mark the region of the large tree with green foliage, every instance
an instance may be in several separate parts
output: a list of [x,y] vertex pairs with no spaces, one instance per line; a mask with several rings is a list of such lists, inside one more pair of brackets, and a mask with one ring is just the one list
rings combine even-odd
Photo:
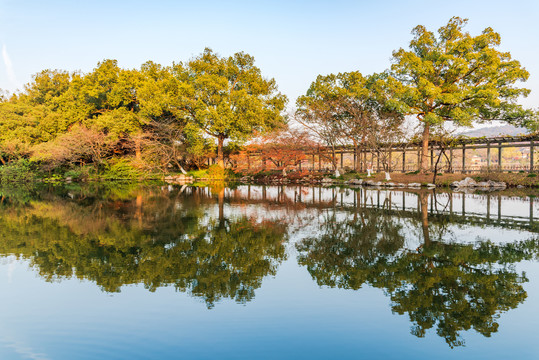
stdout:
[[470,126],[473,121],[501,120],[534,128],[538,126],[533,119],[533,112],[524,109],[517,102],[518,97],[528,95],[530,90],[516,86],[516,82],[528,80],[529,74],[509,53],[496,49],[500,44],[500,35],[490,28],[486,28],[480,35],[473,36],[463,30],[468,20],[453,16],[447,24],[439,28],[437,36],[423,26],[416,26],[412,32],[414,36],[409,50],[399,49],[393,53],[392,74],[398,81],[394,83],[395,94],[407,107],[407,114],[416,116],[423,126],[421,168],[423,172],[427,171],[429,136],[432,127],[441,126],[448,121],[461,126]]
[[388,145],[402,138],[401,126],[404,119],[399,110],[400,103],[390,98],[387,74],[362,75],[359,71],[350,72],[320,76],[312,83],[305,95],[298,98],[296,117],[297,121],[315,133],[332,151],[332,163],[336,169],[335,148],[338,143],[352,143],[356,151],[360,147],[373,153],[380,159],[385,169],[389,171]]
[[223,144],[225,140],[242,141],[247,139],[257,132],[263,132],[277,128],[284,123],[282,112],[287,101],[287,97],[278,92],[276,83],[274,79],[264,79],[259,68],[254,65],[254,58],[246,53],[240,52],[228,57],[220,57],[207,47],[201,55],[184,64],[176,64],[173,68],[174,73],[186,84],[183,95],[184,108],[189,116],[204,134],[217,139],[217,155],[219,163],[224,166]]

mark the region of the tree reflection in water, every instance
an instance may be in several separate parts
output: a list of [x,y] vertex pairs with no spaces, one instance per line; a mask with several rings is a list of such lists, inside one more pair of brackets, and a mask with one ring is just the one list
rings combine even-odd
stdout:
[[305,266],[319,285],[349,289],[359,289],[364,283],[384,290],[391,300],[393,311],[401,315],[407,313],[413,325],[411,333],[419,337],[425,336],[427,330],[436,327],[436,331],[451,347],[464,345],[460,332],[472,328],[487,337],[498,330],[497,320],[501,312],[515,308],[524,301],[527,295],[522,286],[527,280],[524,274],[517,274],[514,263],[538,257],[539,241],[535,239],[498,245],[488,241],[479,241],[474,244],[464,244],[446,240],[448,224],[443,222],[429,223],[427,193],[419,193],[421,207],[419,217],[411,220],[408,226],[419,228],[422,235],[422,245],[413,251],[404,249],[403,221],[396,212],[389,213],[387,209],[359,209],[354,215],[331,212],[320,225],[320,235],[304,239],[297,244],[299,263]]
[[[245,216],[225,217],[222,197],[201,196],[195,191],[193,196],[185,196],[176,189],[171,193],[153,190],[145,192],[135,191],[125,198],[89,199],[85,194],[77,193],[78,202],[62,196],[48,194],[46,200],[31,201],[22,207],[5,205],[0,213],[0,254],[11,254],[30,260],[41,276],[50,281],[73,277],[94,281],[106,292],[117,292],[125,285],[142,283],[151,292],[162,286],[172,286],[201,298],[211,307],[221,298],[231,298],[241,303],[251,300],[265,276],[275,275],[279,264],[285,259],[286,224],[269,221],[259,221]],[[218,202],[218,214],[214,216],[209,209]]]

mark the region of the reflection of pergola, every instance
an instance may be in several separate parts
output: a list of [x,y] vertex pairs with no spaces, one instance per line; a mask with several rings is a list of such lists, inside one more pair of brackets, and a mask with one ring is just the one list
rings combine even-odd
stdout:
[[[479,212],[470,210],[466,203],[466,199],[469,194],[449,192],[435,192],[423,190],[414,191],[410,190],[365,189],[361,188],[351,189],[353,196],[345,200],[342,189],[335,188],[291,186],[275,186],[243,185],[238,188],[229,192],[225,196],[225,200],[229,205],[252,204],[267,206],[274,210],[278,207],[297,209],[301,208],[322,210],[333,209],[339,209],[353,212],[359,209],[368,209],[372,211],[383,211],[396,216],[418,219],[418,214],[427,209],[422,209],[420,199],[428,199],[428,217],[431,222],[480,225],[485,225],[509,229],[525,230],[539,233],[539,222],[534,211],[534,200],[530,196],[522,203],[529,208],[528,216],[519,216],[504,214],[502,202],[511,198],[498,193],[476,194],[484,199],[484,211]],[[189,188],[199,194],[212,199],[211,193],[203,188]],[[411,195],[416,195],[417,199],[405,199]],[[304,188],[308,189],[308,194],[301,195]],[[287,188],[292,196],[287,196]]]
[[[460,137],[448,139],[442,142],[432,139],[429,144],[431,164],[431,170],[434,170],[435,159],[442,150],[447,153],[446,172],[453,172],[457,171],[465,173],[484,171],[502,171],[521,170],[533,172],[539,169],[539,165],[535,163],[534,149],[539,143],[539,133],[519,136],[482,137],[476,138]],[[421,146],[421,142],[417,140],[408,143],[390,144],[384,147],[389,156],[390,171],[403,172],[418,170]],[[365,171],[367,163],[371,163],[375,171],[381,171],[380,159],[368,149],[355,148],[351,145],[343,145],[335,147],[335,155],[342,169],[348,164],[352,164],[351,168],[357,171]],[[314,148],[304,148],[303,152],[307,155],[305,160],[297,166],[297,170],[324,171],[327,167],[327,161],[333,159],[333,153],[329,147],[319,146]],[[502,148],[516,148],[529,148],[529,157],[525,164],[504,164],[502,158]],[[486,149],[486,165],[480,164],[466,164],[466,152]],[[257,159],[265,165],[262,153],[255,151],[245,153],[249,167]],[[493,154],[497,154],[497,158],[491,159]],[[459,167],[454,166],[458,161]]]

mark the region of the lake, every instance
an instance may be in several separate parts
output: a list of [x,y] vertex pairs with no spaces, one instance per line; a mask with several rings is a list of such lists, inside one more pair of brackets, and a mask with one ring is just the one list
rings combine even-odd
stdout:
[[0,189],[0,359],[414,359],[539,359],[539,342],[535,327],[539,322],[539,200],[529,192],[516,190],[483,194],[469,194],[440,191],[410,191],[328,187],[225,185],[194,186],[100,183],[83,185],[74,184]]

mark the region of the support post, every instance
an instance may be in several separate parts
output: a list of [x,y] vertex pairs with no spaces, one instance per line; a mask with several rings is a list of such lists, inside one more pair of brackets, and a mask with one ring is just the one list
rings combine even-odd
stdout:
[[422,147],[418,146],[417,157],[417,162],[418,166],[417,170],[420,171],[421,171],[421,148]]
[[502,143],[498,143],[498,168],[501,173],[502,169]]
[[454,172],[453,159],[453,149],[451,146],[450,151],[450,161],[449,159],[450,165],[450,169],[451,169],[450,173],[453,173]]
[[529,172],[532,173],[534,172],[534,140],[530,141],[530,161]]
[[405,158],[406,152],[404,148],[403,152],[402,161],[402,172],[404,173],[406,172],[405,169],[406,171],[405,166]]
[[344,166],[343,165],[344,154],[344,150],[342,150],[340,154],[340,164],[341,170]]
[[487,142],[487,172],[490,172],[491,164],[491,149],[490,142]]
[[465,159],[466,161],[465,152],[465,144],[463,144],[462,147],[462,173],[465,174],[466,172],[466,166]]

